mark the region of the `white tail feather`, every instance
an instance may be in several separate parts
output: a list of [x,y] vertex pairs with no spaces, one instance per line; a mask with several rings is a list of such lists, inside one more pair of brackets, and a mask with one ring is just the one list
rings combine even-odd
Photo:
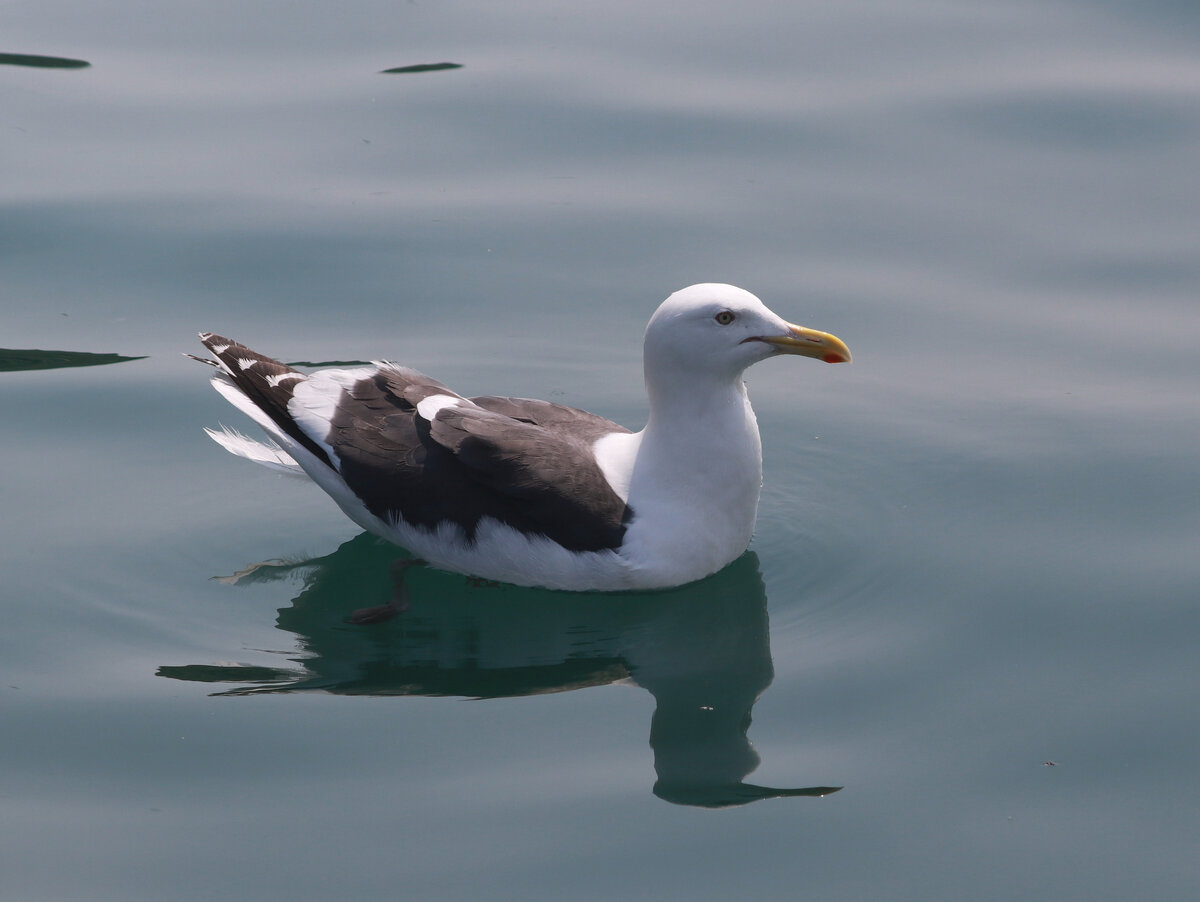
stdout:
[[308,478],[297,462],[285,451],[273,442],[261,442],[250,438],[228,427],[222,426],[220,431],[205,427],[205,432],[228,452],[259,464],[275,471],[303,478]]

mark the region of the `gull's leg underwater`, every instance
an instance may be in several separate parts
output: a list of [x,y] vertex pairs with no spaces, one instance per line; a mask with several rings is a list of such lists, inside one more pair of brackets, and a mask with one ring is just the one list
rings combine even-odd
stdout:
[[357,624],[374,624],[388,621],[409,608],[409,592],[405,582],[405,577],[410,567],[417,566],[425,566],[428,562],[419,558],[401,558],[392,562],[389,568],[393,582],[393,597],[387,604],[359,609],[351,613],[346,622]]

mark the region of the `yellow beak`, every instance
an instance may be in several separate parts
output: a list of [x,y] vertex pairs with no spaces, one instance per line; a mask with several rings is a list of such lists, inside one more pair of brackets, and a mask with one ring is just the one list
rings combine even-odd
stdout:
[[780,353],[811,357],[829,363],[852,363],[852,356],[848,348],[841,340],[832,334],[811,329],[788,323],[789,332],[785,335],[773,336],[762,336],[761,340],[777,348]]

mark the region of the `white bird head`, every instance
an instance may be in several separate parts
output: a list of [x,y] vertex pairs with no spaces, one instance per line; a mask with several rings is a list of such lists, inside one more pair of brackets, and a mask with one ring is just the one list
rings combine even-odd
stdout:
[[675,378],[688,374],[695,378],[737,379],[748,366],[769,357],[788,354],[810,357],[830,363],[850,362],[852,358],[847,346],[835,336],[789,323],[770,310],[754,294],[731,285],[704,282],[673,293],[663,302],[652,316],[645,332],[644,357],[648,381],[660,373],[673,373]]

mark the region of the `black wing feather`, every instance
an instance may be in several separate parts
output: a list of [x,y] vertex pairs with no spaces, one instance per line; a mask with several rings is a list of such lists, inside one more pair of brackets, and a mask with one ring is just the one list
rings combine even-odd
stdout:
[[573,551],[594,551],[619,547],[631,512],[609,485],[591,454],[590,443],[606,433],[628,431],[599,417],[559,405],[508,398],[477,398],[472,406],[442,408],[431,423],[417,414],[416,405],[426,397],[439,394],[460,397],[444,386],[412,370],[388,367],[369,379],[360,380],[340,399],[328,440],[340,459],[341,476],[377,517],[402,519],[430,529],[445,521],[455,522],[471,539],[485,515],[527,533],[543,535]]

